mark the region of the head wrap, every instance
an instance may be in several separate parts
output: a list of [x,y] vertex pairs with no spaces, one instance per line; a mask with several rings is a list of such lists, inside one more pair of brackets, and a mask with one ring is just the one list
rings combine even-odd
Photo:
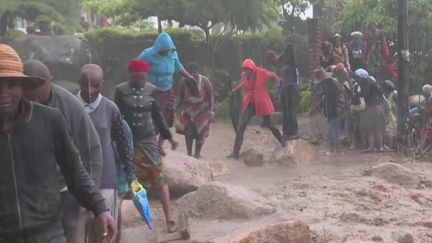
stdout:
[[362,68],[358,69],[355,72],[355,76],[356,76],[363,79],[368,79],[369,77],[369,73],[364,69],[360,69]]
[[136,59],[132,59],[128,64],[128,71],[131,72],[149,72],[150,70],[150,64],[146,62]]
[[432,94],[432,85],[427,84],[422,87],[422,91],[425,93]]
[[337,73],[344,71],[346,71],[345,67],[343,63],[338,63],[334,69],[334,72]]
[[363,34],[359,31],[355,31],[351,33],[351,37],[353,38],[357,38],[361,39]]

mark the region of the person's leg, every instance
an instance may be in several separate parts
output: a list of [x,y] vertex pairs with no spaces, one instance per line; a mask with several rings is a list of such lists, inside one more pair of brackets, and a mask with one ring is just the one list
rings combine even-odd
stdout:
[[185,139],[187,151],[187,154],[190,156],[192,156],[193,142],[194,138],[193,135],[193,131],[192,129],[193,125],[189,122],[186,127],[185,132]]
[[330,153],[334,153],[335,151],[335,137],[336,137],[334,128],[335,126],[335,122],[334,118],[330,118],[328,121],[329,125],[328,131],[329,141],[329,149]]
[[341,126],[338,126],[340,125],[341,121],[342,119],[343,121],[343,117],[340,117],[336,118],[337,124],[339,124],[339,125],[334,127],[335,131],[335,152],[337,153],[341,152],[340,149],[340,138],[341,130]]
[[172,233],[176,231],[176,226],[175,222],[172,217],[171,212],[172,214],[170,195],[168,185],[164,184],[159,190],[159,198],[161,202],[164,212],[167,225],[167,229],[169,233]]
[[277,139],[278,141],[281,145],[283,148],[286,144],[286,142],[282,135],[277,127],[276,127],[271,123],[271,119],[270,116],[264,116],[263,119],[265,126],[266,127],[270,129],[272,133]]
[[201,152],[204,142],[202,141],[196,140],[195,149],[195,158],[200,159],[201,157]]
[[235,141],[232,154],[231,154],[227,157],[232,158],[237,158],[239,157],[239,153],[242,145],[244,134],[244,133],[249,122],[252,118],[254,115],[255,111],[254,106],[253,104],[249,104],[249,105],[242,115],[239,124],[238,130],[235,139]]

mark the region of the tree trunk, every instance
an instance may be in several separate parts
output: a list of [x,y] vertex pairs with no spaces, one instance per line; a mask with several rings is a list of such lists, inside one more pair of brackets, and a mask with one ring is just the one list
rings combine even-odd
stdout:
[[408,45],[408,25],[407,21],[408,15],[408,5],[407,0],[399,0],[399,5],[398,10],[399,14],[398,23],[398,97],[399,101],[398,110],[398,120],[397,124],[398,130],[398,135],[404,139],[407,134],[405,123],[409,112],[409,93],[410,87],[408,77],[408,56],[407,56],[409,48]]
[[162,22],[160,18],[158,17],[160,16],[157,16],[158,28],[158,33],[161,33],[163,31]]

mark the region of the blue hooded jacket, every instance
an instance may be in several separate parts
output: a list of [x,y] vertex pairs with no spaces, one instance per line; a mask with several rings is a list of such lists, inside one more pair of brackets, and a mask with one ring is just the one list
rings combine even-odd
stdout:
[[[163,91],[167,91],[171,89],[173,85],[173,75],[174,73],[183,69],[183,67],[178,57],[175,46],[170,36],[166,33],[162,32],[155,41],[153,46],[144,50],[139,56],[138,59],[147,62],[151,64],[151,69],[148,75],[148,79],[152,84],[156,86],[158,90]],[[164,57],[157,53],[164,50],[171,50],[169,54]]]

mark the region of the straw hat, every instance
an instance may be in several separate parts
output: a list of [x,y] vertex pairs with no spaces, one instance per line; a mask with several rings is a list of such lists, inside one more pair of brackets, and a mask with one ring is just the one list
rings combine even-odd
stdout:
[[315,77],[315,79],[314,83],[318,83],[323,81],[327,79],[332,77],[332,73],[326,72],[322,67],[314,70]]
[[19,56],[13,48],[8,45],[4,44],[0,44],[0,78],[9,78],[18,80],[22,80],[23,88],[28,89],[32,89],[36,88],[40,86],[44,83],[44,80],[34,77],[29,77],[23,74],[23,65],[21,60]]

